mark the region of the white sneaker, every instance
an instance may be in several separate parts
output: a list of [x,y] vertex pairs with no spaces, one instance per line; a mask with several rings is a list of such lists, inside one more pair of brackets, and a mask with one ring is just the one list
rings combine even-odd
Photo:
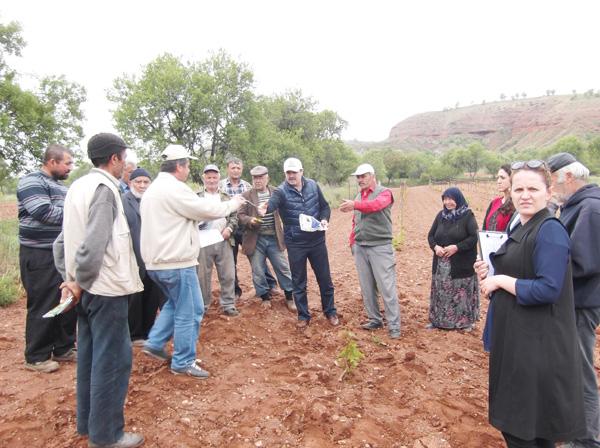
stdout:
[[59,369],[59,363],[48,358],[48,360],[39,362],[31,363],[25,363],[25,367],[30,370],[36,371],[44,373],[50,373],[55,371]]

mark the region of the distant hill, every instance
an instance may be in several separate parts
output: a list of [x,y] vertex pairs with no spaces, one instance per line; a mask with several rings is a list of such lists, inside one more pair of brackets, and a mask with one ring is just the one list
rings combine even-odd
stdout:
[[550,96],[526,99],[508,100],[441,111],[417,114],[398,123],[391,129],[388,139],[373,146],[384,146],[395,149],[410,150],[443,150],[479,141],[488,149],[498,151],[513,149],[537,148],[549,146],[564,136],[572,135],[584,138],[595,135],[600,135],[600,96],[578,94],[574,95]]

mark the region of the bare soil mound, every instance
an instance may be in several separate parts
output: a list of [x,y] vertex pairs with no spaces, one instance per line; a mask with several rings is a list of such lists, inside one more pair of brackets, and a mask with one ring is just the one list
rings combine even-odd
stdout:
[[[481,346],[481,322],[473,332],[427,330],[431,253],[426,242],[427,231],[441,206],[440,186],[396,190],[394,217],[397,232],[403,229],[404,243],[396,257],[402,317],[402,338],[392,342],[383,329],[370,333],[358,329],[365,317],[353,260],[347,244],[351,216],[334,211],[328,237],[330,260],[336,292],[336,303],[343,325],[332,329],[323,317],[314,276],[310,275],[309,296],[313,320],[305,334],[295,330],[296,317],[286,310],[282,293],[277,296],[272,310],[264,310],[254,296],[247,260],[241,260],[240,276],[244,292],[239,307],[241,314],[238,318],[223,317],[213,306],[204,317],[197,354],[212,377],[204,382],[170,374],[168,367],[148,358],[134,347],[134,361],[125,413],[127,430],[143,432],[148,447],[323,447],[346,446],[350,447],[475,448],[503,446],[499,433],[487,423],[487,357]],[[75,428],[75,365],[64,365],[54,374],[40,374],[23,369],[25,303],[23,299],[0,313],[0,447],[87,447],[87,439],[77,436]],[[340,381],[342,370],[335,358],[344,346],[346,331],[353,332],[365,357],[356,370]],[[480,184],[462,188],[480,219],[493,193],[493,186]]]

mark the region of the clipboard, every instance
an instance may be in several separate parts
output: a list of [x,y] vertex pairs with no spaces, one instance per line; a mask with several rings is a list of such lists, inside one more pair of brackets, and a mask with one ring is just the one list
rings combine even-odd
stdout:
[[479,231],[478,235],[481,259],[488,264],[488,276],[494,275],[494,270],[490,260],[490,254],[495,253],[504,243],[508,237],[507,233],[495,231]]

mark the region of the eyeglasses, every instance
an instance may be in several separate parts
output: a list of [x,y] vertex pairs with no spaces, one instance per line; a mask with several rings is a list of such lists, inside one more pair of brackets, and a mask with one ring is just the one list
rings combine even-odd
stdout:
[[511,170],[518,170],[522,169],[526,167],[532,169],[538,169],[540,168],[547,169],[547,166],[545,161],[541,160],[530,160],[528,161],[521,161],[513,162],[511,165]]

